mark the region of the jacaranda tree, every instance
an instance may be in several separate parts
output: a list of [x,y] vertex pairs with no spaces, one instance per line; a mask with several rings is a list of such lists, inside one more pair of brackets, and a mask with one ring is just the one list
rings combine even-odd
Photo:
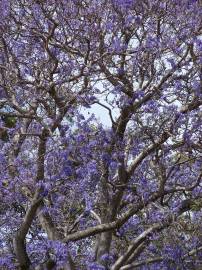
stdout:
[[[91,270],[168,269],[201,269],[202,265],[202,109],[202,22],[202,6],[199,0],[17,0],[0,0],[0,209],[0,269],[37,269]],[[97,107],[106,112],[101,121],[96,117]],[[110,119],[111,125],[104,123],[104,117]]]

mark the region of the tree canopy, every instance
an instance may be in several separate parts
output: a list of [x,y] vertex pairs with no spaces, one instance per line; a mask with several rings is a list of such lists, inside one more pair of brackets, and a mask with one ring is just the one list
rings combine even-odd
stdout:
[[[201,269],[202,265],[202,88],[202,26],[201,21],[202,9],[201,0],[42,0],[0,0],[0,200],[0,268],[5,270],[46,269],[70,270],[189,269]],[[100,109],[103,113],[102,119],[96,116]]]

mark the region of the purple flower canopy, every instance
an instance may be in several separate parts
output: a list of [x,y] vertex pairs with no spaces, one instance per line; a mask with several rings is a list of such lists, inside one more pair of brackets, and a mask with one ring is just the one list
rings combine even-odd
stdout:
[[0,269],[62,269],[67,270],[186,269],[202,269],[201,227],[202,221],[202,126],[201,22],[202,8],[199,0],[99,0],[52,0],[48,1],[26,0],[0,1],[0,207]]

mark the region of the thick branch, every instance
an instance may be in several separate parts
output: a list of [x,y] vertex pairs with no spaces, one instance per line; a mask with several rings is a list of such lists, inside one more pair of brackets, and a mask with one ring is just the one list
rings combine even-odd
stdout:
[[[156,256],[158,257],[151,258],[144,260],[139,261],[135,263],[128,264],[120,268],[120,270],[134,270],[132,269],[137,268],[141,266],[150,264],[162,261],[164,258],[161,256]],[[192,250],[183,256],[183,259],[185,259],[191,256],[193,256],[202,250],[202,246],[201,246],[197,248]]]
[[39,197],[39,190],[37,190],[28,211],[27,212],[21,225],[14,238],[13,244],[16,255],[17,258],[20,266],[20,269],[23,270],[29,269],[30,264],[31,264],[30,260],[26,251],[26,245],[25,240],[26,242],[26,236],[34,219],[36,216],[36,212],[42,201],[42,198]]
[[154,225],[145,231],[136,238],[128,248],[126,252],[119,258],[111,268],[111,270],[119,270],[121,266],[123,266],[127,261],[133,253],[138,246],[143,243],[146,238],[153,232],[161,228],[162,225],[160,224],[156,224]]

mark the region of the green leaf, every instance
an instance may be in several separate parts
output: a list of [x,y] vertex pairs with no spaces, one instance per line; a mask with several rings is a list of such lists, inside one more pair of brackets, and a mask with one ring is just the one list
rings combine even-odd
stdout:
[[16,122],[17,122],[16,118],[11,116],[3,116],[2,119],[4,123],[7,128],[14,128],[16,126]]

